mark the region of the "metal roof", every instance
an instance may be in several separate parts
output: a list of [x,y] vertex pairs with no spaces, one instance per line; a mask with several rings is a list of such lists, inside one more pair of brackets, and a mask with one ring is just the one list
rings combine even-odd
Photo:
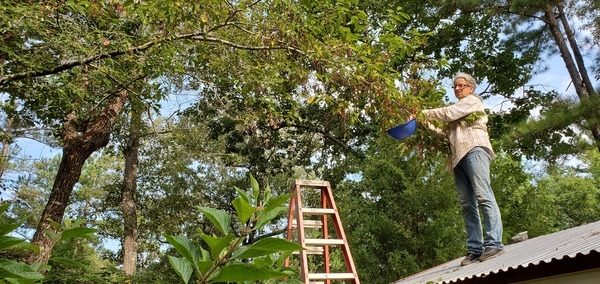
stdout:
[[433,283],[490,283],[532,279],[595,268],[600,268],[600,221],[542,236],[505,246],[505,252],[501,255],[486,261],[461,267],[460,263],[463,257],[458,258],[395,282],[392,284]]

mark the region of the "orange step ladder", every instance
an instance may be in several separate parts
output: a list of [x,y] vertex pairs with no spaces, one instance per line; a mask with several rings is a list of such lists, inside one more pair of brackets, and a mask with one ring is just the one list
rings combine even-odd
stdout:
[[[296,229],[297,233],[297,242],[305,249],[298,252],[301,271],[301,281],[308,284],[317,284],[319,283],[330,284],[332,280],[339,281],[334,283],[345,283],[360,284],[358,276],[349,247],[339,214],[333,196],[332,189],[328,181],[303,180],[296,180],[290,201],[290,205],[287,234],[287,240],[293,241],[293,230]],[[330,247],[338,246],[341,251],[346,268],[346,272],[341,272],[332,273],[330,263]],[[307,195],[309,190],[320,191],[320,201],[314,202],[319,204],[311,205],[315,207],[307,208],[303,206],[302,196],[303,190]],[[321,256],[323,260],[322,271],[317,273],[309,271],[309,254],[314,255]],[[328,227],[328,222],[331,217],[335,231],[335,238],[330,238]],[[308,233],[316,234],[320,235],[320,238],[307,238],[307,229],[319,230],[316,232],[312,231]],[[286,267],[290,265],[290,257],[285,262]],[[312,218],[308,216],[317,216]]]

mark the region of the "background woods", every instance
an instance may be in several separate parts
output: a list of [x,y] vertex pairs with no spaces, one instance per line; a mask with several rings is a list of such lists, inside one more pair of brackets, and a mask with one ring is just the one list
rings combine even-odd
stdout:
[[[16,224],[12,234],[28,240],[39,250],[20,247],[2,251],[2,259],[16,261],[46,275],[28,274],[33,279],[59,283],[76,279],[83,283],[135,281],[174,283],[188,275],[171,267],[179,250],[180,235],[210,250],[206,235],[242,240],[239,246],[249,246],[284,229],[277,216],[267,217],[258,213],[269,201],[283,199],[296,177],[331,181],[361,279],[369,283],[388,283],[464,254],[462,245],[455,236],[463,234],[451,177],[443,168],[446,145],[423,129],[400,143],[386,136],[384,130],[419,110],[449,103],[445,88],[452,75],[459,71],[472,73],[481,83],[477,90],[490,102],[490,128],[493,144],[500,157],[492,164],[492,181],[505,222],[505,239],[526,229],[532,237],[599,220],[600,212],[597,91],[598,9],[596,1],[294,1],[278,0],[256,1],[3,1],[0,10],[0,76],[2,157],[0,164],[3,200],[10,203],[2,219],[5,224]],[[572,86],[566,90],[539,89],[531,79],[545,72],[553,55],[560,55]],[[39,158],[19,147],[26,138],[60,150],[59,155]],[[243,197],[255,219],[245,216],[233,201]],[[210,216],[234,216],[226,231]],[[198,267],[187,278],[200,282],[204,271]],[[276,279],[287,273],[274,268],[267,273]],[[248,188],[257,195],[244,196]],[[248,175],[256,179],[252,188]]]

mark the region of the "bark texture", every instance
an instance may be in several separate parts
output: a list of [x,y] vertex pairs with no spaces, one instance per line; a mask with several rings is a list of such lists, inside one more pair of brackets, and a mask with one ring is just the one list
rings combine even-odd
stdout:
[[129,136],[124,152],[125,159],[124,182],[122,190],[122,210],[124,221],[124,236],[122,245],[123,257],[123,270],[126,275],[136,275],[138,241],[137,240],[138,231],[137,222],[136,194],[137,188],[137,172],[139,161],[138,155],[139,149],[140,130],[142,125],[141,120],[141,112],[134,108],[131,118]]
[[77,116],[75,112],[69,114],[63,126],[63,156],[46,206],[43,212],[31,243],[40,248],[39,254],[34,252],[30,254],[27,260],[28,264],[39,263],[47,264],[56,241],[49,237],[46,231],[57,233],[58,229],[53,226],[53,222],[61,224],[74,187],[78,181],[84,164],[93,152],[107,145],[109,141],[111,130],[128,98],[127,92],[123,91],[110,98],[102,112],[83,127],[77,124]]

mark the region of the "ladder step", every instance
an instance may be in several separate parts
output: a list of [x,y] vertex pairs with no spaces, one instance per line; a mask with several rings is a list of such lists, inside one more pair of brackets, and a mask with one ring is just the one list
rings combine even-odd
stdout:
[[309,280],[320,280],[335,279],[340,280],[355,279],[355,277],[353,273],[309,273],[308,276]]
[[301,187],[305,186],[320,187],[326,187],[330,186],[330,183],[328,181],[310,180],[296,180],[296,185],[300,185]]
[[307,215],[321,215],[334,214],[335,212],[335,210],[330,208],[302,208],[302,212]]
[[[303,223],[305,228],[321,228],[323,225],[322,221],[318,220],[304,220]],[[297,227],[297,220],[295,219],[293,220],[292,221],[292,225],[293,227]]]
[[[306,247],[306,250],[305,250],[307,254],[323,254],[324,252],[324,251],[323,247],[316,246],[312,246],[310,247]],[[300,254],[300,251],[294,251],[293,254],[295,255]]]
[[305,239],[305,244],[310,245],[320,246],[331,245],[344,245],[345,243],[346,242],[342,239]]

